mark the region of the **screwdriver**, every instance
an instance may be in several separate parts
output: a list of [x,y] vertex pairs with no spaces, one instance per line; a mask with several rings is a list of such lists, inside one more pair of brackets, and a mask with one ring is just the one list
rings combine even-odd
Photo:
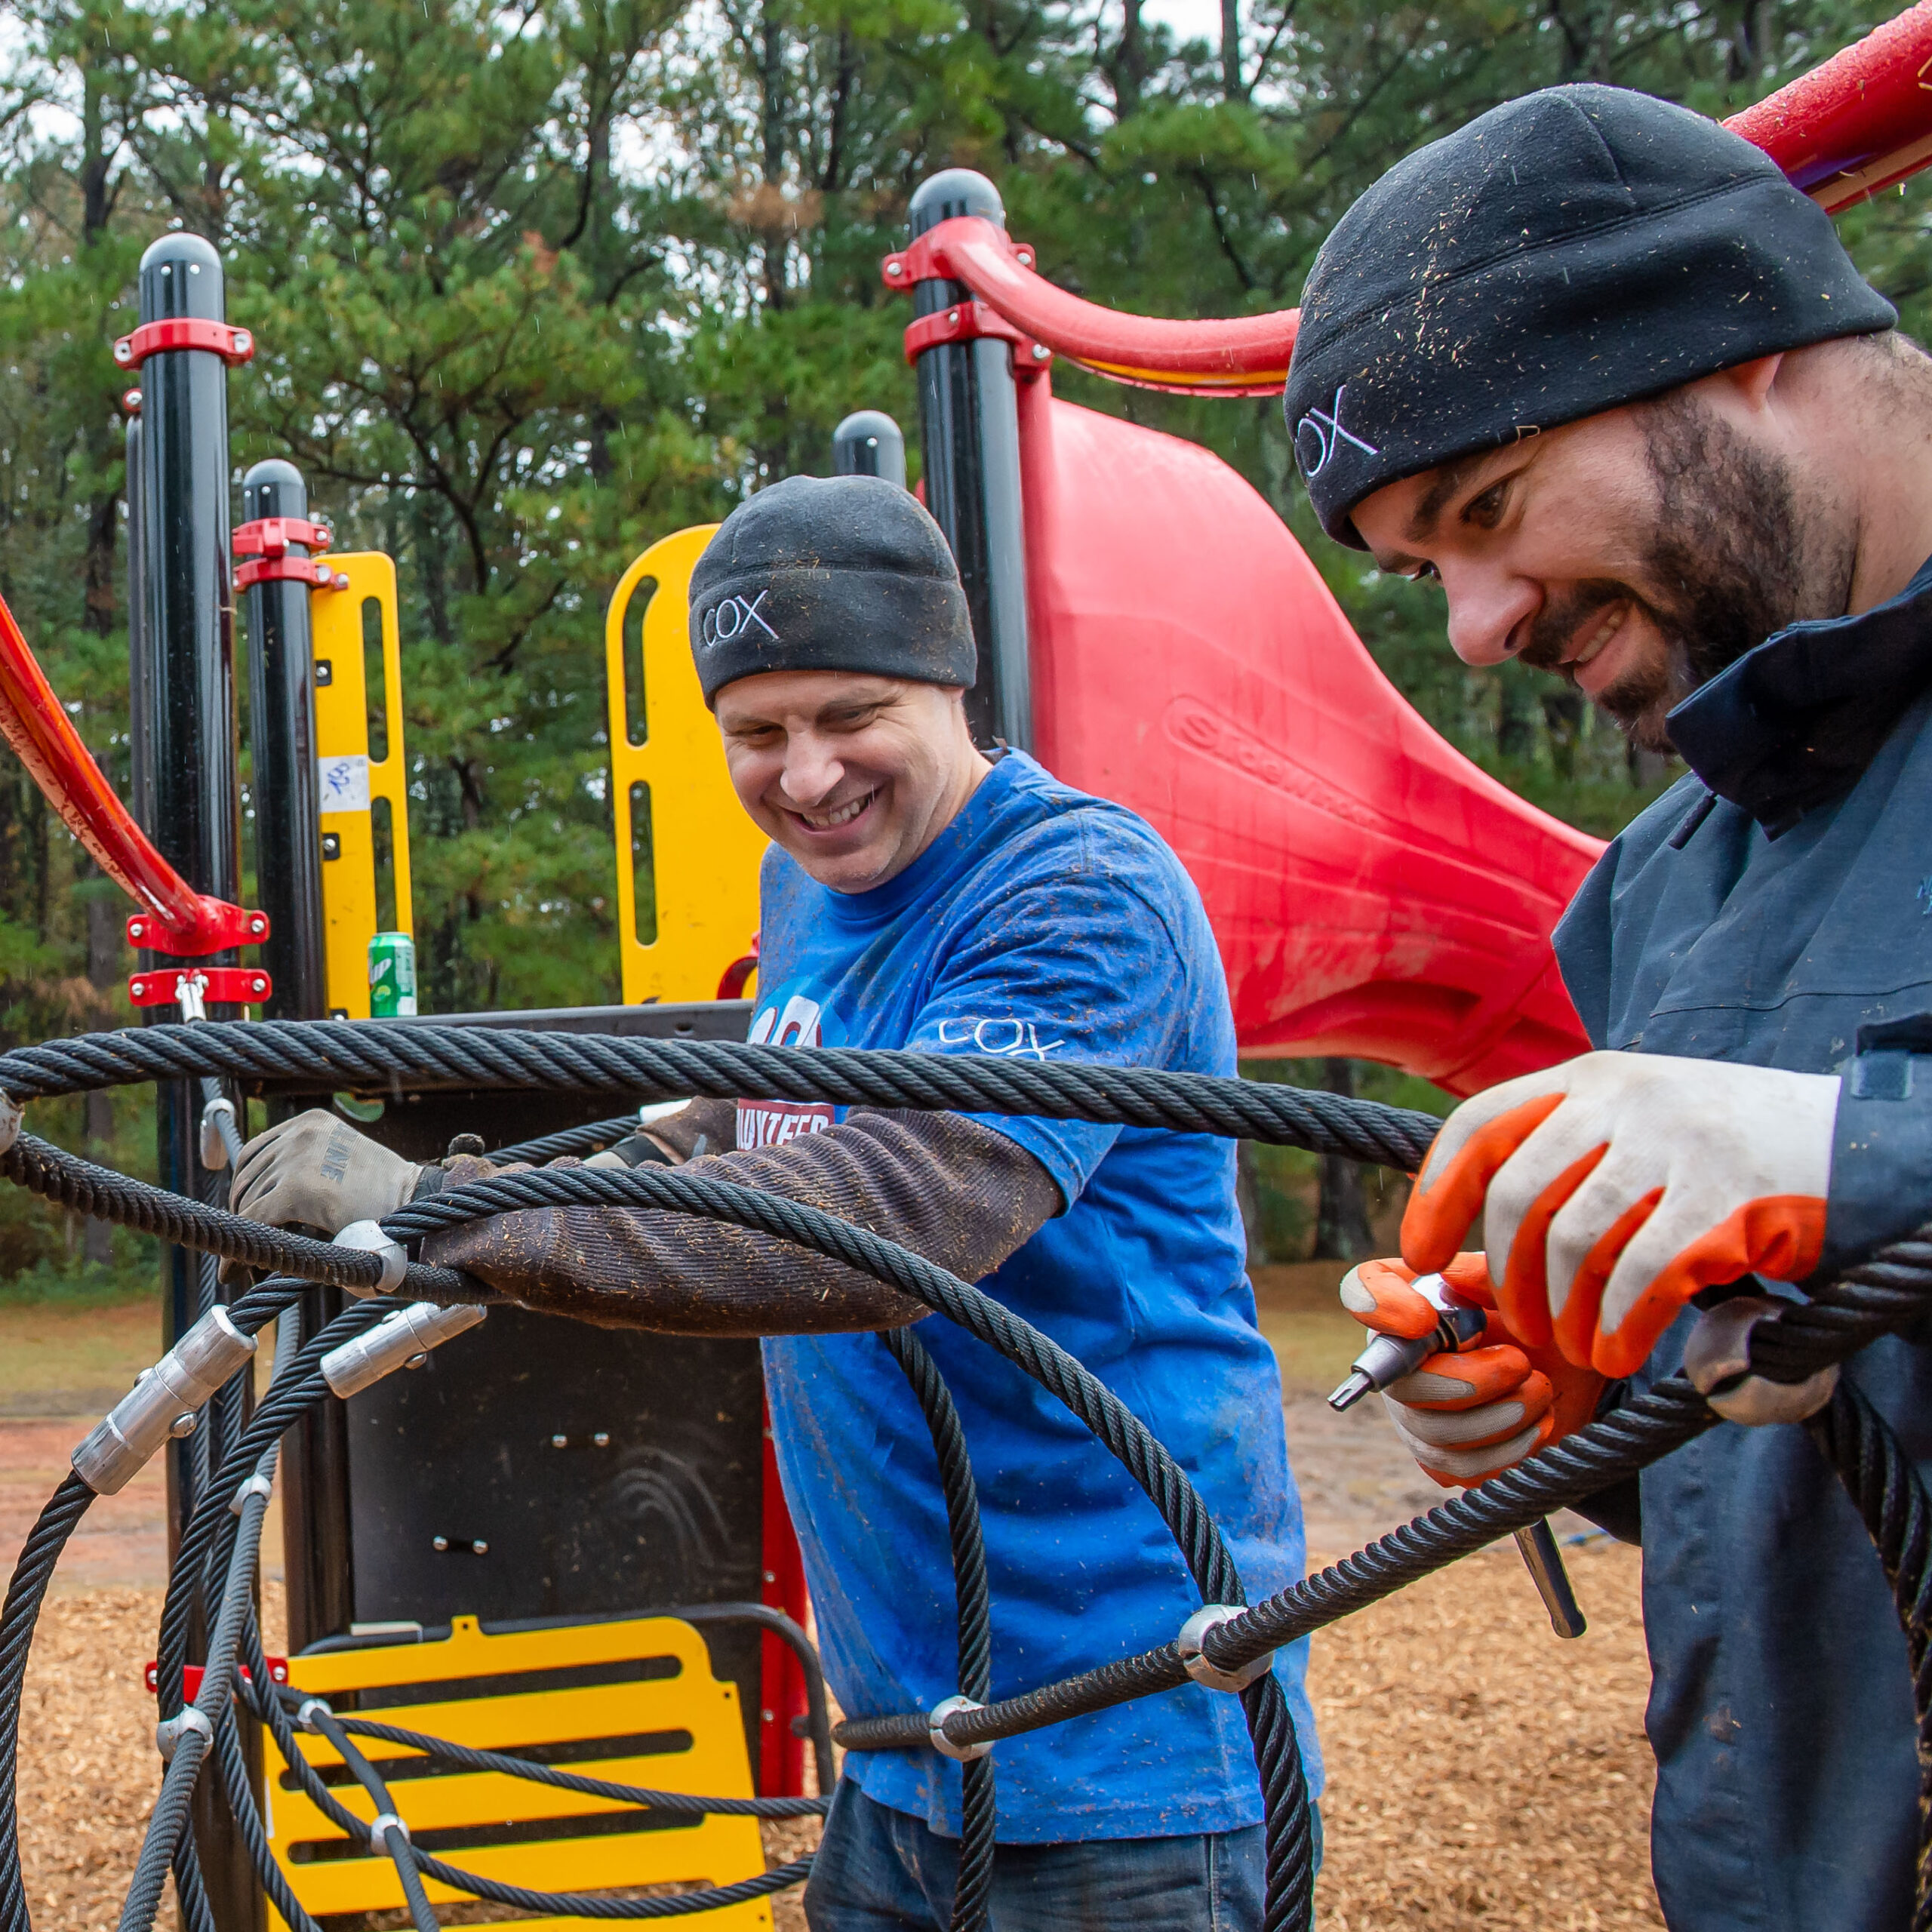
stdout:
[[[1439,1272],[1418,1276],[1412,1285],[1440,1313],[1441,1319],[1429,1334],[1411,1340],[1377,1333],[1352,1363],[1349,1376],[1327,1399],[1332,1410],[1343,1413],[1368,1393],[1384,1389],[1414,1371],[1429,1355],[1457,1352],[1481,1340],[1488,1311],[1459,1294]],[[1582,1636],[1587,1626],[1546,1518],[1515,1531],[1514,1537],[1558,1636],[1568,1639]]]

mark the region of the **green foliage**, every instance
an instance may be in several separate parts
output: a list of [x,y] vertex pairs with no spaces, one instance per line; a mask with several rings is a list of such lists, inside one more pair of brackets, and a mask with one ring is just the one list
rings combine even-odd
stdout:
[[[1093,299],[1147,313],[1234,314],[1291,305],[1323,235],[1357,192],[1408,149],[1530,87],[1582,77],[1642,86],[1716,114],[1734,111],[1878,23],[1890,0],[1655,0],[1620,11],[1585,0],[1454,0],[1429,9],[1353,0],[1246,0],[1232,42],[1179,41],[1129,0],[570,0],[509,10],[471,0],[14,0],[0,91],[0,587],[112,777],[128,783],[125,561],[114,337],[131,328],[133,269],[144,245],[171,224],[205,232],[225,253],[232,317],[256,331],[259,358],[229,383],[236,461],[292,457],[344,546],[386,549],[400,568],[420,977],[429,1011],[611,1000],[617,987],[601,623],[616,577],[644,546],[788,473],[827,468],[831,427],[852,408],[878,406],[915,426],[902,303],[878,278],[918,181],[950,164],[989,172],[1047,274]],[[1608,835],[1666,781],[1558,687],[1518,668],[1475,676],[1447,651],[1437,591],[1386,580],[1313,529],[1275,406],[1155,397],[1058,371],[1063,394],[1207,443],[1252,481],[1300,536],[1389,677],[1454,744],[1549,811]],[[19,1039],[126,1019],[117,908],[16,766],[0,771],[0,1038]],[[1921,334],[1932,301],[1932,259],[1917,190],[1854,211],[1843,229],[1862,264]],[[71,1232],[0,1210],[0,1274],[66,1256]],[[65,1124],[75,1145],[140,1138],[126,1096],[104,1122]]]

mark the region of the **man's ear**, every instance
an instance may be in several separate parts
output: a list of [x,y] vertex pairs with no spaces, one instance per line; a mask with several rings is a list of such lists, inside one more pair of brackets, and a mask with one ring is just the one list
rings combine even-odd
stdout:
[[1784,351],[1729,367],[1703,380],[1712,384],[1725,386],[1749,411],[1755,412],[1764,408],[1786,358]]

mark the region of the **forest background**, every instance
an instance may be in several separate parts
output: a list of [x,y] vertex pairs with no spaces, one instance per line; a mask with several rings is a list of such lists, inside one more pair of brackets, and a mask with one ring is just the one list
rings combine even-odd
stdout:
[[[255,331],[257,358],[229,384],[237,471],[263,455],[292,457],[343,547],[387,549],[400,570],[416,921],[426,1011],[614,1001],[616,881],[605,741],[601,616],[611,586],[641,548],[792,472],[827,472],[832,427],[855,408],[886,409],[917,439],[912,385],[900,346],[909,309],[879,283],[919,180],[952,164],[987,172],[1048,276],[1094,300],[1153,315],[1223,315],[1291,306],[1321,239],[1356,194],[1407,150],[1537,85],[1587,78],[1638,87],[1722,116],[1808,68],[1896,10],[1838,0],[1223,0],[1191,38],[1141,0],[528,0],[4,1],[0,24],[0,587],[95,754],[126,795],[128,758],[123,433],[111,343],[134,325],[134,272],[147,242],[177,226],[205,234],[226,260],[230,318]],[[1667,780],[1562,685],[1518,666],[1471,675],[1447,651],[1438,591],[1383,577],[1314,528],[1275,404],[1192,402],[1112,387],[1062,367],[1058,393],[1204,442],[1247,475],[1300,536],[1387,674],[1447,738],[1510,786],[1571,823],[1610,835]],[[126,1022],[122,912],[11,756],[0,750],[0,1035],[8,1043]],[[1247,1152],[1247,1207],[1260,1255],[1359,1251],[1378,1192],[1278,1149]],[[152,1281],[140,1247],[0,1192],[1,1293],[118,1293]],[[1921,192],[1857,208],[1840,226],[1861,266],[1923,336],[1932,272]],[[151,1107],[137,1091],[37,1111],[39,1131],[151,1171]],[[1279,1063],[1251,1073],[1341,1084],[1358,1077],[1345,1063]],[[1416,1100],[1418,1084],[1361,1069],[1368,1090]]]

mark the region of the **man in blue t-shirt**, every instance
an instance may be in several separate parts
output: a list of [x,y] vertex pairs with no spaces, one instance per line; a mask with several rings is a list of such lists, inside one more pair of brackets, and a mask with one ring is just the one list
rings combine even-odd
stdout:
[[[975,651],[957,571],[937,526],[907,493],[876,478],[790,479],[741,506],[705,552],[691,583],[692,648],[740,801],[774,842],[762,872],[761,984],[751,1038],[784,1044],[876,1047],[1233,1073],[1236,1047],[1223,973],[1198,894],[1168,848],[1135,815],[1061,786],[1024,754],[983,756],[965,721]],[[1251,1597],[1277,1591],[1303,1573],[1303,1523],[1287,1460],[1278,1374],[1245,1275],[1231,1143],[1216,1137],[1025,1118],[951,1115],[755,1100],[694,1103],[605,1160],[669,1159],[814,1203],[915,1249],[992,1294],[1072,1352],[1144,1420],[1189,1473],[1220,1525]],[[660,1212],[561,1208],[509,1214],[435,1238],[425,1257],[469,1270],[532,1306],[666,1331],[761,1334],[774,1435],[832,1687],[848,1717],[929,1709],[956,1690],[955,1614],[946,1521],[930,1435],[906,1377],[877,1334],[925,1312],[867,1275],[749,1232]],[[993,1922],[1002,1932],[1261,1925],[1262,1801],[1238,1700],[1193,1685],[998,1744]],[[979,1487],[992,1602],[993,1696],[1011,1696],[1171,1638],[1199,1604],[1182,1560],[1147,1497],[1079,1422],[1017,1367],[940,1317],[918,1329],[957,1401]],[[817,1932],[944,1927],[949,1917],[961,1813],[958,1766],[922,1751],[848,1755],[805,1902]],[[240,1211],[335,1228],[480,1170],[460,1159],[426,1174],[364,1143],[329,1155],[342,1124],[315,1115],[254,1143],[237,1169]],[[1278,1660],[1312,1780],[1320,1781],[1302,1644]]]

